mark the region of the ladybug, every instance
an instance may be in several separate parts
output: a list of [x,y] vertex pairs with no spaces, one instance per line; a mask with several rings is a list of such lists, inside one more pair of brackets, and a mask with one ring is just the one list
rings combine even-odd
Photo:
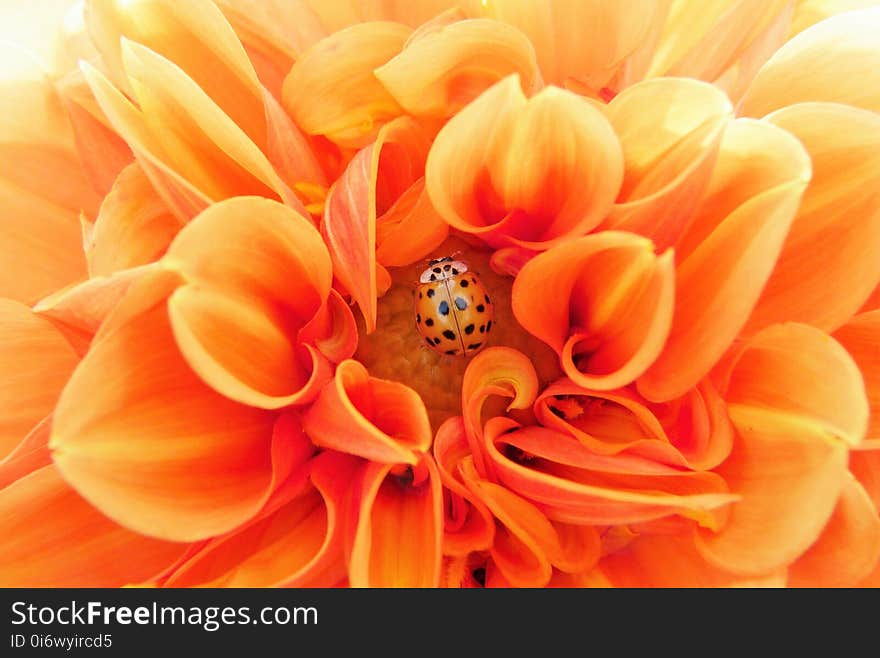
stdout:
[[492,328],[494,317],[494,307],[487,291],[477,275],[470,271],[467,263],[448,257],[431,260],[428,267],[420,275],[419,284],[414,293],[416,327],[428,346],[435,351],[446,355],[459,356],[470,356],[483,347]]

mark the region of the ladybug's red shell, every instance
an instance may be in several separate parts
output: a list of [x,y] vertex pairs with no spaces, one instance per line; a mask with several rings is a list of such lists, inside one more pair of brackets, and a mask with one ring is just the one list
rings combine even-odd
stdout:
[[448,257],[432,261],[427,269],[420,275],[420,281],[415,293],[416,326],[428,346],[441,354],[470,356],[485,345],[494,320],[494,307],[488,292],[477,275],[470,271],[466,263]]

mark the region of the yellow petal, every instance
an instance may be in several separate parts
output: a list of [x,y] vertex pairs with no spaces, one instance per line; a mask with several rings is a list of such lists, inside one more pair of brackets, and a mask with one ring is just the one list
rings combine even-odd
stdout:
[[743,115],[760,117],[785,106],[807,101],[824,101],[848,104],[874,111],[880,110],[880,87],[877,82],[877,73],[880,68],[880,45],[876,37],[880,27],[880,6],[833,16],[801,32],[780,48],[760,70],[744,96],[740,110]]

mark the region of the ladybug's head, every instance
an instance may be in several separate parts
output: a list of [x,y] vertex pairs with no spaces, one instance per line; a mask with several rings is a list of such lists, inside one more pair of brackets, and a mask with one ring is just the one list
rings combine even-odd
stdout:
[[451,256],[438,259],[430,260],[429,267],[422,272],[419,279],[419,283],[429,283],[444,280],[468,271],[468,265],[462,261],[455,261]]

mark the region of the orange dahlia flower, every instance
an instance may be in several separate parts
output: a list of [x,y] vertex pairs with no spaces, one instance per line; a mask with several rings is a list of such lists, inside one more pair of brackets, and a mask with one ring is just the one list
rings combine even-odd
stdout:
[[[872,4],[809,0],[445,1],[58,0],[31,12],[25,2],[2,10],[0,166],[0,586],[829,586],[880,585],[880,30],[880,10]],[[454,321],[492,305],[493,324],[448,325],[481,338],[462,356],[447,355],[413,303],[427,261],[451,255],[469,271],[429,292],[482,284],[486,300],[455,298]]]

